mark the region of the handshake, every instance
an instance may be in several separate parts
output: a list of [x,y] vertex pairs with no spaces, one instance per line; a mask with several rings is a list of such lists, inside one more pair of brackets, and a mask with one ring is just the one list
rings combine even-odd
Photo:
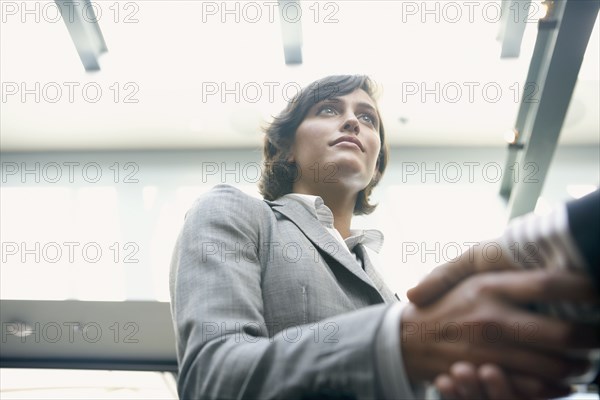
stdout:
[[569,383],[592,381],[596,376],[600,362],[600,301],[598,273],[600,250],[600,193],[595,192],[545,217],[530,215],[514,220],[498,241],[503,251],[492,261],[476,248],[456,259],[437,268],[418,285],[407,293],[411,303],[403,311],[401,330],[401,346],[404,362],[412,382],[433,381],[444,398],[472,399],[477,398],[505,399],[537,398],[563,396],[570,392]]

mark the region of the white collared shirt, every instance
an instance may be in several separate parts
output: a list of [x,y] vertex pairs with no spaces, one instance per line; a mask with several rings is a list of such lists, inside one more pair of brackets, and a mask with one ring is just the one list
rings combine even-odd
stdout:
[[362,244],[378,254],[383,245],[384,237],[381,231],[373,229],[351,229],[349,238],[343,239],[339,232],[333,225],[334,219],[332,211],[324,203],[321,197],[313,195],[294,193],[283,195],[283,197],[296,199],[303,205],[316,212],[317,217],[319,221],[336,240],[356,259],[359,264],[364,269],[362,261],[354,251],[356,244]]

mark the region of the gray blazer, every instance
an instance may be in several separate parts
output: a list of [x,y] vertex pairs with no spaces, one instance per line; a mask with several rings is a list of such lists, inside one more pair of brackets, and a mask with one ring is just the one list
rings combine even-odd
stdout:
[[266,201],[253,198],[231,186],[220,185],[196,201],[188,213],[173,254],[170,276],[171,307],[176,337],[179,368],[178,389],[181,399],[215,399],[374,398],[379,395],[374,350],[374,339],[389,304],[397,300],[374,269],[362,245],[357,245],[356,252],[363,259],[364,271],[355,260],[318,221],[315,213],[293,199]]

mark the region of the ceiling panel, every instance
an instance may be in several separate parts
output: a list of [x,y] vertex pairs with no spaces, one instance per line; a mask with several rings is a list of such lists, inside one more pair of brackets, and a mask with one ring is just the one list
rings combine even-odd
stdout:
[[[262,140],[261,125],[282,108],[299,87],[327,74],[368,73],[382,88],[380,104],[390,143],[398,145],[503,145],[503,133],[514,124],[535,37],[536,23],[528,23],[520,58],[501,59],[497,36],[499,2],[444,2],[370,1],[302,2],[303,65],[287,67],[284,63],[280,24],[276,2],[219,2],[147,0],[143,1],[93,1],[109,52],[100,58],[101,72],[85,73],[63,22],[53,14],[53,1],[27,2],[30,13],[24,13],[24,2],[3,2],[0,42],[0,66],[2,86],[1,141],[2,151],[79,149],[198,148],[259,146]],[[599,143],[598,26],[597,22],[560,141],[564,143]],[[295,19],[295,9],[288,9],[288,18]],[[22,88],[33,91],[23,97]],[[540,93],[527,92],[533,99]],[[20,9],[7,8],[7,3]]]

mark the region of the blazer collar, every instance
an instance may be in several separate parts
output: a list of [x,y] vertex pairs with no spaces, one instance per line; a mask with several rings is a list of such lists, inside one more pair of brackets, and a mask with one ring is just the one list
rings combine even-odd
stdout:
[[[265,200],[272,208],[283,215],[297,226],[312,243],[319,249],[329,255],[353,274],[367,284],[377,290],[379,285],[372,281],[369,275],[361,267],[350,253],[339,247],[343,245],[328,232],[318,218],[317,213],[314,207],[310,207],[298,199],[284,196],[274,201]],[[368,257],[363,257],[363,253],[358,255],[366,261]],[[369,269],[373,270],[372,265]]]
[[[300,202],[303,206],[307,207],[312,215],[316,211],[317,218],[327,229],[334,229],[333,223],[334,219],[332,212],[324,203],[321,197],[312,195],[292,193],[282,196],[282,200],[291,198]],[[378,253],[379,253],[383,245],[384,238],[381,231],[373,229],[350,229],[350,236],[344,240],[348,248],[353,252],[356,245],[361,244]]]

